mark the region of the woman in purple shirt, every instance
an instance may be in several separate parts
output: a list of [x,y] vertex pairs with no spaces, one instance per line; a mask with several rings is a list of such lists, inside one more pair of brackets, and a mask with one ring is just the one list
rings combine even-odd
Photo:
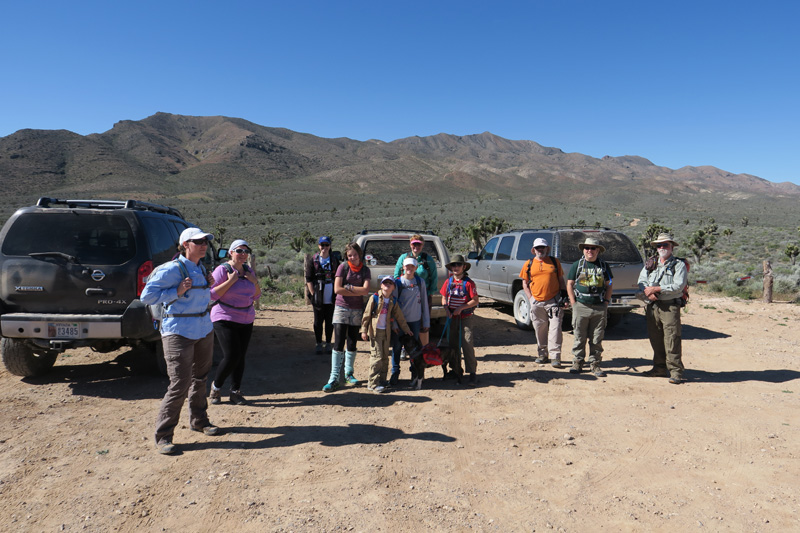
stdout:
[[229,251],[230,260],[217,267],[213,273],[214,282],[211,291],[211,299],[216,301],[211,313],[214,331],[223,352],[223,359],[218,368],[216,376],[211,385],[210,399],[212,404],[221,404],[221,388],[228,376],[231,376],[230,402],[237,405],[246,405],[246,401],[240,390],[245,364],[245,355],[252,332],[255,315],[254,302],[262,295],[257,277],[253,271],[246,263],[251,253],[250,247],[246,241],[239,239],[232,242]]
[[[340,378],[351,384],[357,384],[358,380],[354,376],[354,362],[357,351],[356,344],[360,336],[361,319],[364,309],[364,302],[363,297],[369,293],[369,284],[371,277],[370,269],[363,263],[363,253],[359,245],[355,243],[349,243],[345,248],[346,262],[340,265],[335,274],[334,289],[336,296],[333,319],[334,333],[334,346],[331,359],[332,368],[328,383],[323,388],[323,392],[333,392],[341,387]],[[340,375],[343,365],[344,375]]]

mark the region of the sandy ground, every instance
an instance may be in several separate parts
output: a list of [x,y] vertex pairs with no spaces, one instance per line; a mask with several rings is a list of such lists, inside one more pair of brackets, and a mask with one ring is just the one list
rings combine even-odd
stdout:
[[[800,523],[800,364],[797,359],[799,306],[736,301],[695,294],[683,321],[684,355],[687,383],[675,386],[663,378],[642,378],[651,356],[642,314],[630,315],[605,338],[607,378],[576,375],[533,363],[533,334],[516,329],[506,309],[489,305],[479,309],[476,329],[480,384],[474,389],[441,382],[436,368],[420,392],[408,390],[409,371],[403,369],[401,387],[386,395],[370,394],[363,385],[331,394],[320,392],[329,372],[329,357],[315,355],[308,308],[270,308],[259,312],[243,390],[251,405],[240,407],[226,403],[210,407],[211,420],[228,431],[223,437],[208,437],[188,430],[186,411],[174,437],[182,452],[174,457],[157,455],[153,442],[154,418],[168,381],[151,373],[141,355],[130,350],[107,355],[78,350],[59,360],[47,378],[23,380],[0,369],[0,531],[580,531],[799,531]],[[361,343],[355,376],[365,380],[368,370],[367,344]],[[565,345],[571,347],[572,334],[565,334]]]

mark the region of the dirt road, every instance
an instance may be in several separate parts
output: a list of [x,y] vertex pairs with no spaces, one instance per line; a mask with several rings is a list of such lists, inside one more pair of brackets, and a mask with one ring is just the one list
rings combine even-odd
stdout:
[[[630,316],[605,339],[607,378],[576,375],[533,363],[532,333],[517,330],[502,308],[481,307],[476,323],[480,386],[474,389],[441,382],[438,368],[418,392],[403,387],[379,396],[361,386],[326,395],[320,390],[329,375],[329,357],[315,355],[307,308],[267,309],[259,313],[242,393],[252,402],[244,408],[226,404],[210,407],[211,420],[228,431],[223,437],[208,437],[188,430],[185,410],[175,438],[182,454],[162,457],[154,450],[152,426],[167,380],[149,373],[136,353],[99,354],[83,351],[59,359],[51,375],[26,381],[0,370],[0,530],[5,531],[550,531],[800,531],[800,381],[798,305],[734,301],[695,294],[684,318],[685,385],[670,385],[665,378],[644,378],[650,355],[642,314]],[[368,377],[366,343],[361,343],[355,376]],[[401,385],[408,385],[409,373],[404,368]]]

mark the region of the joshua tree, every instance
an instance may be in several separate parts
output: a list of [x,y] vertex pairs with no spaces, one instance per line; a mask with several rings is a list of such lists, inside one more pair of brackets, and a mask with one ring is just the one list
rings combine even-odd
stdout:
[[716,242],[716,237],[718,226],[712,222],[708,224],[708,225],[692,234],[687,243],[697,262],[700,263],[702,257],[713,251],[713,248]]
[[648,226],[644,234],[639,239],[637,244],[644,257],[654,255],[655,251],[651,245],[650,242],[661,233],[672,233],[671,229],[659,223],[653,223]]
[[788,244],[785,249],[784,254],[789,258],[791,265],[795,266],[797,256],[800,255],[800,247],[795,244]]

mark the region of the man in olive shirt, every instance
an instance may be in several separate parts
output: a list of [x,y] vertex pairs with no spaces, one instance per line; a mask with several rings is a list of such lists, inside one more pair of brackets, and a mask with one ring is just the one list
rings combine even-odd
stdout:
[[600,367],[603,349],[602,344],[606,323],[606,315],[612,292],[612,276],[610,267],[598,257],[606,250],[597,239],[588,237],[579,246],[584,256],[580,260],[574,262],[567,277],[567,289],[573,311],[573,326],[574,330],[573,361],[570,373],[577,374],[582,371],[586,354],[586,342],[589,342],[589,361],[592,374],[597,377],[605,377],[605,373]]

